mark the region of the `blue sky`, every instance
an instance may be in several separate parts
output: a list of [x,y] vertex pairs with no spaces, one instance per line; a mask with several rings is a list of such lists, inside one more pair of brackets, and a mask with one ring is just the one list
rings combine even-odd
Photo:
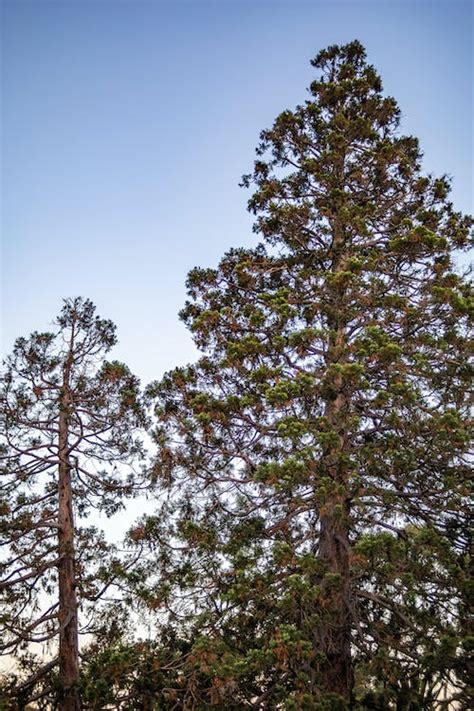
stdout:
[[241,175],[251,169],[258,134],[281,111],[303,100],[313,73],[308,61],[324,46],[360,39],[383,78],[386,91],[397,98],[403,113],[403,131],[418,136],[425,154],[425,170],[453,175],[453,199],[459,210],[472,211],[472,3],[464,0],[306,1],[189,1],[63,0],[59,2],[4,0],[2,7],[2,306],[3,350],[9,352],[15,337],[47,328],[65,296],[84,295],[96,302],[100,314],[117,322],[120,344],[116,353],[146,382],[195,357],[191,339],[176,315],[185,300],[184,278],[193,265],[213,266],[228,247],[254,244],[250,217],[246,212],[247,192],[237,187]]

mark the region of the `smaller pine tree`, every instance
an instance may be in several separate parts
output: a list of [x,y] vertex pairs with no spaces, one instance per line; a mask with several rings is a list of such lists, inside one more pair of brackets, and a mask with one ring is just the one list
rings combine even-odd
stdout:
[[[139,434],[146,421],[137,378],[121,362],[105,360],[105,356],[116,343],[115,324],[96,316],[94,306],[88,299],[66,299],[54,332],[32,334],[29,338],[19,338],[4,366],[1,412],[4,434],[1,451],[2,483],[0,505],[2,520],[0,527],[1,544],[6,552],[0,563],[1,576],[0,589],[3,605],[1,651],[27,663],[34,644],[57,646],[57,661],[46,664],[45,673],[57,667],[58,693],[46,687],[42,694],[65,711],[79,710],[79,627],[87,633],[88,601],[94,606],[113,581],[118,559],[101,534],[94,527],[85,528],[77,523],[93,508],[112,514],[119,510],[124,496],[131,495],[144,481],[136,466],[144,454]],[[41,679],[41,670],[36,670],[31,680],[20,684],[21,696],[26,704],[28,694]],[[85,613],[79,626],[79,612]]]

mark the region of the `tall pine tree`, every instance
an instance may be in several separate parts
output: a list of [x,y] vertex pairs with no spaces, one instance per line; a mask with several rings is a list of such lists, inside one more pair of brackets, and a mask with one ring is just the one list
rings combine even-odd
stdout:
[[467,247],[472,220],[453,210],[448,179],[422,175],[418,140],[399,134],[400,112],[394,99],[383,95],[380,77],[367,61],[364,49],[358,41],[322,50],[311,64],[320,71],[305,103],[279,115],[270,129],[262,132],[254,169],[242,182],[255,190],[248,204],[262,242],[253,250],[236,249],[225,255],[217,269],[193,269],[188,278],[189,300],[181,314],[204,355],[195,365],[174,370],[149,389],[157,404],[157,467],[173,490],[164,516],[150,519],[132,531],[135,540],[159,542],[162,577],[145,595],[151,607],[164,604],[203,630],[193,658],[214,681],[201,689],[201,702],[245,707],[346,708],[357,694],[369,704],[424,704],[429,708],[441,691],[463,697],[463,641],[459,627],[466,596],[466,564],[463,520],[468,492],[467,385],[469,381],[469,285],[454,267],[455,253]]

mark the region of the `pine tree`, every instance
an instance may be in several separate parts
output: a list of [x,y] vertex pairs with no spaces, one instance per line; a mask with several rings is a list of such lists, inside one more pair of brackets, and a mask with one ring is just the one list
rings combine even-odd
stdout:
[[270,129],[262,132],[253,173],[244,177],[243,185],[255,187],[249,204],[261,242],[255,249],[235,249],[226,254],[216,269],[193,269],[187,281],[189,300],[181,315],[204,354],[196,364],[174,370],[149,390],[156,399],[158,456],[156,467],[173,491],[163,513],[133,530],[133,539],[161,547],[154,569],[163,573],[146,595],[150,608],[164,604],[203,631],[193,658],[215,679],[212,689],[202,690],[202,703],[236,704],[231,708],[344,708],[365,694],[367,702],[407,707],[416,694],[436,694],[444,684],[462,696],[458,610],[465,608],[466,572],[453,540],[468,493],[467,385],[469,377],[469,284],[454,266],[457,251],[467,247],[472,220],[455,211],[449,199],[449,180],[422,174],[417,139],[399,134],[400,112],[394,99],[383,95],[381,80],[358,41],[322,50],[311,64],[319,71],[306,102],[279,115]]
[[[57,643],[57,661],[46,664],[45,672],[58,665],[59,708],[70,711],[79,708],[79,610],[84,609],[83,631],[87,631],[85,608],[87,600],[95,604],[112,583],[114,575],[114,554],[97,529],[80,527],[76,521],[95,507],[109,515],[120,509],[123,497],[132,494],[140,484],[141,474],[134,469],[143,453],[138,431],[146,422],[137,379],[124,364],[104,358],[116,342],[114,323],[95,316],[95,306],[88,300],[76,298],[66,300],[53,333],[32,333],[29,338],[19,338],[5,364],[1,411],[5,434],[2,447],[1,538],[6,553],[1,560],[2,579],[0,585],[3,601],[1,651],[20,659],[23,651],[28,656],[34,643]],[[42,676],[38,670],[31,679],[21,683],[17,694],[25,698]]]

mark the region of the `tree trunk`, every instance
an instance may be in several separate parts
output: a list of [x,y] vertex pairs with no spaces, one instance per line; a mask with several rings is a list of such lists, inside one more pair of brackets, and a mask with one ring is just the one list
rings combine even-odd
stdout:
[[350,642],[351,634],[351,622],[348,601],[350,592],[349,581],[348,548],[347,526],[340,520],[340,515],[333,511],[321,516],[319,558],[325,562],[329,576],[323,583],[322,588],[323,608],[321,612],[323,617],[318,630],[317,650],[323,653],[324,658],[320,666],[322,691],[340,694],[349,703],[353,684],[353,677]]
[[[345,392],[342,374],[337,371],[324,394],[326,402],[324,413],[329,430],[337,434],[337,441],[323,450],[322,462],[324,475],[331,478],[335,490],[320,509],[320,524],[318,558],[323,564],[324,577],[321,583],[321,620],[315,632],[315,650],[323,655],[319,667],[320,675],[319,686],[324,693],[336,693],[343,697],[349,705],[353,686],[353,673],[351,655],[351,625],[349,551],[349,525],[350,504],[347,466],[345,459],[348,437],[349,399]],[[328,314],[329,335],[326,365],[343,365],[346,361],[346,329],[343,286],[335,286],[330,299],[330,310]],[[333,222],[333,238],[334,256],[331,270],[333,274],[344,268],[345,250],[344,229],[337,219]],[[342,177],[344,161],[343,157],[337,171]]]
[[326,501],[320,511],[320,531],[318,557],[323,563],[324,576],[321,586],[321,621],[317,628],[315,642],[316,650],[324,655],[320,664],[320,677],[319,686],[324,693],[339,693],[349,704],[353,685],[353,677],[350,642],[351,636],[349,554],[348,520],[350,508],[347,492],[347,481],[345,467],[341,460],[344,450],[344,435],[341,430],[346,408],[345,398],[340,394],[333,400],[328,401],[326,408],[326,417],[331,428],[339,433],[339,444],[330,448],[324,457],[324,474],[330,476],[338,488],[336,493]]
[[68,443],[70,408],[70,394],[68,385],[69,373],[68,363],[66,365],[64,375],[64,386],[60,403],[59,430],[59,476],[58,487],[59,561],[58,566],[59,588],[59,622],[60,626],[59,643],[59,669],[61,688],[61,694],[59,707],[61,711],[77,711],[81,708],[78,690],[79,670],[78,629],[78,615],[75,586],[75,576],[74,526],[72,500],[71,473]]

